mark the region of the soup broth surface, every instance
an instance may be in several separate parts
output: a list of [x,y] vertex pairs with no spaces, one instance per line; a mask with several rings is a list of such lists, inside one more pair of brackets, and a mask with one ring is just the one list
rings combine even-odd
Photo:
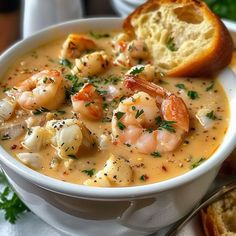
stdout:
[[[37,119],[43,128],[47,124],[43,121],[55,120],[80,119],[98,140],[105,135],[109,141],[104,149],[98,148],[99,144],[95,143],[93,148],[80,148],[76,156],[70,156],[65,160],[59,157],[57,149],[50,143],[46,144],[43,148],[37,151],[40,157],[41,168],[34,168],[30,163],[29,166],[42,174],[64,181],[79,184],[83,184],[86,180],[95,178],[96,174],[103,169],[106,162],[111,155],[124,158],[129,161],[129,165],[132,170],[132,177],[130,182],[124,186],[134,186],[154,183],[166,180],[183,174],[197,167],[205,161],[215,152],[222,142],[228,126],[229,112],[227,97],[217,78],[168,78],[160,74],[153,82],[182,98],[188,109],[190,117],[190,125],[189,132],[183,137],[181,142],[175,150],[170,152],[153,152],[149,154],[143,154],[131,145],[124,143],[117,143],[112,136],[111,121],[113,112],[118,106],[123,97],[128,96],[123,84],[124,76],[131,67],[114,65],[113,61],[116,56],[114,52],[114,40],[120,32],[105,34],[98,34],[102,37],[95,37],[89,33],[83,35],[93,40],[100,50],[104,50],[110,59],[108,68],[101,74],[84,78],[77,76],[77,84],[88,82],[96,86],[103,99],[103,117],[99,120],[88,119],[73,111],[70,99],[71,88],[75,85],[71,72],[75,63],[74,59],[62,60],[59,57],[63,43],[67,37],[49,43],[38,48],[12,63],[11,67],[1,80],[0,99],[7,97],[7,92],[27,79],[34,74],[46,69],[52,69],[60,71],[66,83],[66,98],[62,105],[56,109],[48,110],[49,109],[26,110],[17,105],[12,116],[7,120],[2,122],[1,128],[3,131],[8,127],[15,124],[21,124],[30,118]],[[22,134],[14,138],[9,137],[2,131],[1,145],[18,160],[17,154],[36,152],[27,149],[22,143],[27,133],[32,128],[27,126]],[[205,109],[209,111],[204,115],[210,125],[206,128],[199,121],[196,114]],[[109,94],[115,87],[119,98],[110,97]],[[120,185],[110,181],[111,186],[115,187]],[[140,60],[138,64],[146,64]]]

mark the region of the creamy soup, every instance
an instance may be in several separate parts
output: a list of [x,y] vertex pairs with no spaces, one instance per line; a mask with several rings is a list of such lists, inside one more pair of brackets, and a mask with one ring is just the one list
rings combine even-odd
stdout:
[[51,42],[36,49],[12,63],[11,67],[1,80],[1,101],[0,105],[1,131],[1,145],[17,159],[31,168],[43,174],[63,181],[94,186],[132,186],[143,185],[163,181],[183,174],[197,167],[209,158],[217,149],[222,142],[228,126],[229,110],[227,98],[223,89],[216,78],[168,78],[162,73],[153,68],[151,60],[148,56],[148,49],[144,43],[136,41],[128,42],[121,33],[105,34],[89,33],[82,36],[64,38]]

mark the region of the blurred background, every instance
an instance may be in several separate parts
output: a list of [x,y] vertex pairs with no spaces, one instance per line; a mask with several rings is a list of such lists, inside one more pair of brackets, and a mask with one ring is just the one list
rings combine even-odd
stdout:
[[[145,0],[0,0],[0,27],[1,31],[0,42],[0,53],[2,52],[12,44],[18,40],[24,38],[41,29],[54,24],[64,21],[75,19],[98,16],[119,16],[124,17],[130,13],[139,5],[145,2]],[[236,0],[205,0],[207,4],[211,7],[211,9],[221,17],[232,21],[236,21]],[[226,22],[230,25],[234,24],[231,22]]]

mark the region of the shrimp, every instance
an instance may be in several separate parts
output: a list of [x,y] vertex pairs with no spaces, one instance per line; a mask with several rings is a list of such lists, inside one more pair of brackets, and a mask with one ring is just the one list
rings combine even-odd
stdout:
[[32,76],[24,81],[18,86],[11,90],[7,92],[8,96],[14,97],[17,103],[24,109],[31,110],[38,109],[42,107],[49,109],[56,109],[61,105],[64,100],[65,95],[63,79],[59,71],[53,70],[44,70]]
[[92,76],[100,74],[105,71],[109,64],[109,59],[107,55],[106,55],[104,51],[99,51],[101,52],[96,52],[84,55],[84,56],[78,59],[75,59],[75,65],[73,69],[72,70],[72,74],[75,74],[84,77]]
[[113,137],[117,142],[131,145],[136,148],[139,153],[150,154],[156,152],[169,152],[174,150],[178,147],[189,130],[189,114],[186,106],[182,99],[159,86],[137,77],[128,75],[124,81],[124,85],[133,91],[141,91],[128,98],[124,99],[113,113],[112,122],[112,131]]
[[146,60],[149,58],[149,54],[148,49],[146,43],[142,40],[133,40],[129,42],[122,40],[118,40],[115,44],[115,53],[117,56],[114,62],[116,64],[123,66],[128,66],[128,67],[136,65],[141,60]]
[[81,115],[94,120],[98,120],[102,118],[103,114],[103,110],[102,106],[103,102],[102,96],[98,93],[96,89],[92,84],[88,83],[82,87],[80,91],[75,94],[71,97],[73,109],[76,112],[80,113]]
[[87,51],[95,50],[96,49],[96,45],[94,41],[84,36],[76,34],[70,34],[67,38],[65,42],[63,44],[61,54],[61,58],[76,58],[80,57],[82,52]]

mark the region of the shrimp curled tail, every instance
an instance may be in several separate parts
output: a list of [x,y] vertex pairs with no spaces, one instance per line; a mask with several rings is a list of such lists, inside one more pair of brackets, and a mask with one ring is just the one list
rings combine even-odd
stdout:
[[124,86],[129,89],[133,91],[142,91],[148,93],[151,97],[156,97],[158,107],[159,106],[160,106],[163,116],[164,119],[168,121],[172,121],[176,122],[176,126],[177,126],[181,128],[186,132],[190,131],[189,130],[189,113],[185,103],[182,98],[179,97],[165,89],[161,87],[156,84],[149,82],[144,79],[139,78],[138,76],[126,75],[124,82]]
[[134,92],[132,96],[125,99],[120,102],[117,109],[113,111],[112,124],[112,133],[114,140],[121,144],[131,146],[141,153],[147,154],[151,154],[154,152],[170,152],[176,149],[182,142],[184,137],[189,130],[189,114],[186,106],[183,100],[165,89],[153,83],[148,82],[139,78],[136,76],[126,76],[124,82],[124,86],[128,88]]
[[56,70],[44,70],[37,73],[25,80],[13,89],[7,92],[7,95],[14,98],[19,105],[24,109],[31,110],[38,109],[42,107],[49,109],[55,109],[59,107],[63,103],[64,99],[64,85],[63,78],[60,72]]
[[102,106],[103,102],[102,96],[101,96],[93,85],[89,83],[87,83],[82,87],[80,91],[73,95],[71,98],[73,109],[76,112],[80,113],[81,115],[93,120],[98,120],[102,118],[103,114],[103,110]]

